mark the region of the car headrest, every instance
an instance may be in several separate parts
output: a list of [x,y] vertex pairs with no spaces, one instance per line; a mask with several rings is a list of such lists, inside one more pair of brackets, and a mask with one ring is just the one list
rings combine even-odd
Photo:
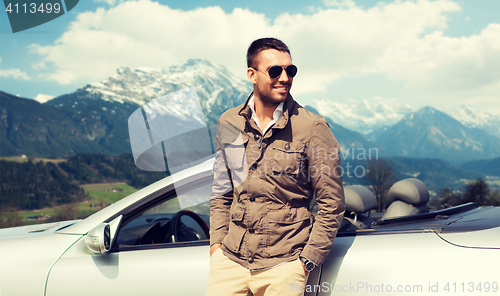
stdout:
[[429,193],[427,188],[423,182],[415,178],[409,178],[397,182],[390,188],[387,194],[386,199],[386,205],[388,206],[396,200],[400,200],[417,207],[426,204],[429,200]]
[[344,187],[344,192],[346,208],[346,211],[350,211],[358,213],[364,213],[372,209],[377,209],[377,201],[373,193],[367,188],[363,186],[359,185],[353,185]]
[[421,213],[425,213],[429,211],[425,205],[415,206],[412,205],[407,203],[400,200],[395,200],[387,209],[387,210],[384,214],[381,219],[397,218],[398,217],[418,214]]

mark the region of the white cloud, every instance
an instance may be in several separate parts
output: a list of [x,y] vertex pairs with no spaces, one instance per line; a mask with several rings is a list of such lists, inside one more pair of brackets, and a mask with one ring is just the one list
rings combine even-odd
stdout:
[[426,101],[433,103],[440,99],[443,103],[452,103],[456,100],[488,98],[489,95],[497,97],[500,92],[500,24],[490,24],[477,35],[465,38],[454,38],[443,36],[441,32],[436,32],[427,35],[418,42],[414,41],[405,48],[400,49],[398,55],[400,57],[398,62],[392,63],[387,71],[395,79],[403,79],[408,81],[402,94],[409,96],[416,92]]
[[105,3],[109,5],[114,5],[116,1],[114,0],[93,0],[94,2],[101,3]]
[[30,80],[31,79],[25,72],[18,69],[10,69],[4,70],[0,69],[0,77],[12,77],[16,79],[26,80]]
[[32,65],[33,69],[38,70],[48,69],[47,68],[47,67],[43,61],[40,62],[36,63],[35,63]]
[[99,3],[104,3],[110,6],[113,6],[118,3],[122,3],[128,0],[93,0],[94,2]]
[[[30,78],[27,74],[27,73],[18,69],[0,69],[0,77],[12,77],[16,79],[29,80],[30,80]],[[2,62],[2,58],[0,56],[0,62]]]
[[[190,58],[203,58],[224,66],[244,79],[246,70],[245,58],[246,50],[251,41],[259,37],[274,36],[283,40],[291,48],[293,61],[299,68],[299,74],[294,82],[293,94],[326,92],[328,85],[337,79],[368,74],[381,74],[393,80],[406,82],[401,95],[406,101],[453,102],[458,99],[464,100],[497,98],[500,91],[500,24],[491,24],[477,35],[455,38],[446,36],[442,33],[447,27],[449,19],[448,14],[459,11],[461,6],[450,0],[439,0],[397,1],[387,4],[382,2],[368,9],[355,6],[352,1],[325,0],[325,4],[334,6],[309,14],[282,14],[272,21],[263,15],[244,9],[236,9],[228,14],[218,7],[200,8],[188,11],[176,10],[149,0],[123,2],[108,9],[99,8],[94,12],[81,13],[63,35],[51,46],[32,45],[31,49],[42,57],[42,64],[54,69],[46,78],[63,83],[87,83],[97,81],[114,73],[116,68],[123,65],[133,68],[144,66],[152,67],[180,62]],[[114,0],[101,0],[114,4]]]
[[342,7],[351,8],[356,6],[355,2],[352,0],[323,0],[324,4],[328,6],[338,7]]

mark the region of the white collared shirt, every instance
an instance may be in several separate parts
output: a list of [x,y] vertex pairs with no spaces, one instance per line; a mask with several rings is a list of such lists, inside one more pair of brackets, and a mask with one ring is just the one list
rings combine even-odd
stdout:
[[248,103],[248,105],[252,111],[252,118],[260,129],[261,129],[262,133],[262,135],[266,135],[265,134],[269,128],[273,125],[283,116],[283,112],[284,102],[281,102],[276,108],[273,114],[273,119],[263,130],[262,128],[258,121],[255,111],[255,106],[254,98],[253,94]]

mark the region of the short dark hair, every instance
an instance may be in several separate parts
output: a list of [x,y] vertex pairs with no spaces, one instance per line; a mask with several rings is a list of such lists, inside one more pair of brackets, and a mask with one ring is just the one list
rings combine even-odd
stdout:
[[262,51],[268,49],[274,49],[283,52],[287,52],[290,56],[290,52],[286,44],[280,40],[275,38],[261,38],[252,42],[247,52],[247,65],[249,68],[253,66],[254,58]]

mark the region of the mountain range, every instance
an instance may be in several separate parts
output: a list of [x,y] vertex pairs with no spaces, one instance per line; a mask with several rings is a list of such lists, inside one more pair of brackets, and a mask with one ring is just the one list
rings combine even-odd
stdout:
[[500,116],[496,116],[489,114],[485,112],[477,111],[473,110],[470,106],[465,105],[461,105],[453,109],[446,111],[445,112],[449,115],[468,127],[481,129],[497,137],[500,137]]
[[[340,124],[347,128],[358,132],[366,136],[368,140],[374,141],[376,137],[407,115],[418,110],[406,104],[400,103],[392,99],[385,99],[375,98],[371,100],[364,99],[356,103],[346,103],[334,102],[326,99],[313,101],[313,105],[323,116],[330,117],[335,123]],[[467,127],[482,129],[492,135],[500,138],[500,115],[494,115],[481,111],[477,111],[467,105],[463,104],[452,109],[442,109],[440,111],[452,117]]]
[[[194,60],[190,59],[185,64],[172,66],[168,68],[158,70],[150,68],[140,68],[132,70],[127,67],[118,68],[116,73],[110,77],[100,82],[89,84],[79,89],[74,93],[57,97],[44,103],[62,110],[79,110],[82,104],[90,106],[95,110],[100,109],[108,113],[116,112],[118,107],[127,105],[136,107],[173,92],[190,87],[195,85],[200,101],[201,107],[208,123],[213,124],[217,123],[218,117],[227,109],[241,104],[247,97],[251,90],[250,82],[239,79],[222,66],[214,65],[205,60]],[[112,108],[109,108],[106,104],[112,104]]]
[[486,158],[492,158],[500,156],[500,138],[495,137],[480,129],[467,127],[452,117],[438,110],[431,107],[424,107],[424,108],[405,116],[396,124],[382,132],[374,142],[391,153],[389,154],[404,156],[437,158],[444,159],[456,163],[460,163],[469,160],[474,160]]
[[500,177],[500,158],[494,158],[492,159],[485,159],[473,161],[470,161],[462,164],[460,167],[466,170],[478,172],[486,175],[493,178],[496,177]]
[[[222,66],[214,65],[205,60],[189,60],[185,63],[161,69],[142,68],[134,69],[122,67],[112,76],[100,82],[88,84],[71,93],[52,98],[45,96],[36,96],[43,103],[0,92],[0,156],[7,156],[24,154],[38,156],[56,156],[87,152],[114,155],[131,152],[128,136],[127,118],[141,106],[168,93],[195,86],[207,124],[216,124],[219,117],[225,110],[239,105],[245,101],[252,89],[251,83],[235,76]],[[500,133],[500,119],[490,114],[475,112],[465,105],[445,113],[431,107],[415,110],[410,106],[380,101],[372,102],[365,100],[355,106],[332,103],[317,104],[305,108],[325,116],[343,151],[358,149],[377,149],[379,156],[395,156],[439,158],[456,163],[463,163],[467,161],[500,157],[500,138],[495,134],[495,130]],[[179,109],[189,113],[185,106],[171,106]],[[335,108],[336,116],[328,116]]]
[[315,100],[313,104],[320,113],[320,115],[331,118],[332,121],[349,129],[360,133],[367,137],[367,139],[372,141],[376,138],[370,135],[389,126],[394,125],[406,115],[416,110],[409,105],[396,102],[393,100],[370,100],[364,99],[355,104],[351,104],[340,102],[335,102],[325,99],[323,100]]

